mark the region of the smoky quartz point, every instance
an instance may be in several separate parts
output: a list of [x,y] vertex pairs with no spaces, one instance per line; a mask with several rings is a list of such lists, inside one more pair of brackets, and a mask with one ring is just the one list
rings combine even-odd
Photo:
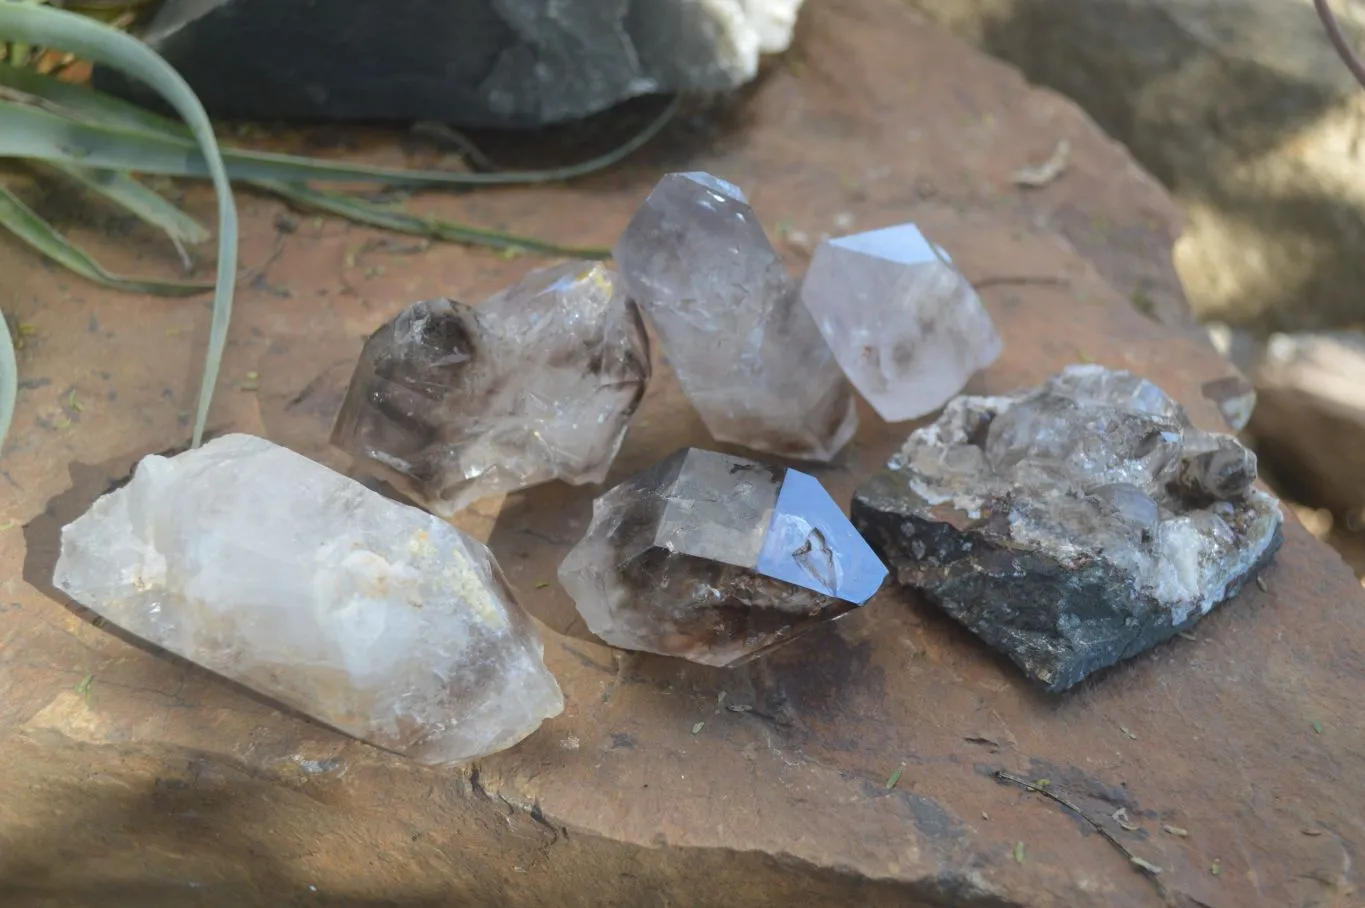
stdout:
[[651,371],[648,339],[638,309],[626,297],[615,274],[595,262],[577,261],[537,271],[474,308],[444,298],[415,303],[373,334],[366,343],[333,431],[332,442],[433,512],[448,517],[482,497],[515,491],[557,478],[576,485],[603,481],[647,386]]
[[1281,544],[1282,515],[1277,500],[1255,487],[1256,456],[1231,437],[1193,427],[1183,408],[1154,384],[1131,373],[1089,364],[1069,367],[1036,389],[1003,396],[955,398],[936,422],[913,433],[885,469],[856,490],[852,521],[891,566],[899,582],[919,590],[993,647],[1005,653],[1032,679],[1053,692],[1070,688],[1091,673],[1127,659],[1188,627],[1233,595],[1271,559]]
[[799,288],[774,249],[740,188],[706,173],[672,173],[661,178],[615,245],[614,254],[630,296],[644,308],[684,391],[714,439],[797,459],[828,462],[852,437],[858,426],[854,394],[809,311],[800,303]]
[[892,422],[913,419],[935,411],[961,391],[973,374],[995,362],[1004,346],[991,318],[973,288],[942,248],[929,241],[915,224],[907,224],[826,240],[816,248],[801,288],[802,299],[850,381],[883,419]]
[[563,560],[557,575],[591,630],[612,646],[662,654],[716,666],[739,665],[865,603],[880,587],[888,571],[816,479],[803,473],[690,447],[678,452],[597,498],[589,531]]

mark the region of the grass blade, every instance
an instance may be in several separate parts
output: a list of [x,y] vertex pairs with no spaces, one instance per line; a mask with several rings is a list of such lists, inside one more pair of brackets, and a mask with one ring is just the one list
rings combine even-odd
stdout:
[[85,278],[103,286],[123,291],[147,293],[164,296],[185,296],[199,294],[213,289],[213,285],[208,283],[146,280],[112,274],[86,253],[70,242],[6,188],[0,184],[0,225],[10,230],[20,239],[44,255]]
[[0,315],[0,453],[3,453],[3,445],[12,421],[17,398],[18,382],[17,364],[13,341],[9,328],[7,319]]
[[517,250],[578,258],[603,259],[610,257],[610,249],[565,246],[497,231],[471,227],[442,219],[429,217],[366,201],[349,195],[313,189],[306,186],[272,181],[251,181],[252,185],[278,195],[299,205],[337,215],[353,221],[398,232],[436,239],[509,250]]
[[[116,67],[156,90],[186,122],[199,145],[195,159],[206,167],[218,197],[219,217],[219,252],[216,287],[209,343],[192,441],[193,446],[200,445],[226,342],[236,279],[237,255],[237,215],[228,177],[208,116],[189,85],[170,65],[142,42],[100,22],[47,7],[0,2],[0,34],[11,40],[64,49],[92,62]],[[12,131],[6,121],[0,119],[0,138]],[[115,167],[126,170],[139,169],[135,162],[132,167]]]
[[146,223],[163,231],[178,245],[205,243],[211,236],[206,228],[168,200],[126,173],[104,169],[80,167],[68,164],[55,163],[48,165],[93,192],[103,196]]
[[[202,158],[179,124],[81,86],[0,64],[0,84],[64,109],[68,115],[7,99],[0,100],[0,122],[7,126],[0,134],[0,156],[38,157],[112,169],[201,178],[206,173]],[[604,155],[567,167],[542,170],[486,173],[410,170],[347,164],[290,155],[225,148],[221,152],[231,178],[296,183],[307,181],[364,182],[414,186],[467,185],[522,185],[558,182],[583,176],[614,165],[644,146],[668,124],[681,102],[676,96],[658,117],[628,141]]]

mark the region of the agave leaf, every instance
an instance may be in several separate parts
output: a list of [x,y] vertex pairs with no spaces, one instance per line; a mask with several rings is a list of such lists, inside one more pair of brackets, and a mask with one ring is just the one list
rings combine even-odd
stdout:
[[17,395],[18,383],[17,363],[12,336],[10,332],[7,319],[0,315],[0,445],[7,436],[13,417]]
[[578,258],[603,259],[610,257],[610,249],[565,246],[497,231],[470,227],[442,219],[424,216],[367,201],[350,195],[313,189],[304,185],[254,180],[252,185],[285,198],[299,205],[337,215],[353,221],[394,231],[436,239],[510,250],[519,250]]
[[[130,104],[57,79],[0,65],[0,84],[47,102],[49,110],[7,99],[0,99],[0,155],[58,160],[113,169],[202,178],[205,172],[203,160],[181,126]],[[415,186],[464,185],[519,185],[558,182],[586,175],[616,164],[646,144],[668,124],[681,101],[675,97],[660,116],[627,142],[605,154],[574,165],[543,170],[482,173],[374,167],[327,161],[292,155],[222,148],[222,155],[231,178],[297,183],[306,181],[367,182]],[[64,114],[53,111],[53,106],[64,109]]]
[[12,232],[20,239],[44,255],[95,283],[118,290],[166,296],[186,296],[202,293],[214,288],[209,283],[147,280],[122,276],[109,272],[95,260],[64,237],[47,222],[29,208],[7,188],[0,186],[0,224]]
[[94,192],[105,197],[146,223],[162,230],[178,245],[205,243],[211,236],[206,228],[168,200],[127,173],[97,168],[89,168],[60,163],[48,165]]
[[[189,85],[167,62],[139,40],[92,19],[48,7],[0,2],[0,38],[66,50],[93,62],[113,66],[149,85],[167,100],[188,125],[199,147],[189,156],[206,169],[213,182],[219,203],[219,250],[217,280],[209,342],[192,441],[196,447],[201,442],[227,336],[236,279],[237,257],[237,215],[228,177],[208,116]],[[23,125],[0,116],[0,138],[6,138]],[[132,167],[114,167],[123,170],[138,169],[135,161]],[[88,166],[95,162],[67,161]]]

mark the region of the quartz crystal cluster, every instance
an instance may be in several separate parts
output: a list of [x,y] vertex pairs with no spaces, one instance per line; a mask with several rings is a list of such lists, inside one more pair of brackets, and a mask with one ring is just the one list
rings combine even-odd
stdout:
[[973,374],[993,363],[1004,349],[991,318],[968,281],[954,265],[944,250],[928,241],[913,223],[823,241],[815,250],[800,295],[849,380],[883,419],[894,422],[917,418],[938,409],[962,390]]
[[683,389],[714,439],[780,455],[816,461],[829,461],[852,437],[858,425],[853,392],[809,311],[801,303],[798,285],[777,255],[740,188],[706,173],[673,173],[665,176],[654,188],[615,246],[614,254],[630,296],[645,309]]
[[1032,679],[1051,690],[1067,689],[1092,672],[1132,656],[1191,625],[1238,590],[1279,549],[1282,517],[1276,499],[1255,488],[1256,457],[1232,437],[1194,428],[1183,409],[1154,384],[1135,375],[1094,365],[1075,365],[1033,390],[997,397],[960,397],[950,402],[937,422],[912,434],[885,470],[859,488],[853,501],[852,521],[891,565],[901,583],[919,589],[992,646],[1008,654]]
[[365,346],[333,433],[333,442],[437,514],[448,517],[478,499],[558,479],[574,484],[603,481],[651,376],[649,344],[638,310],[624,295],[616,275],[596,263],[577,261],[540,270],[474,308],[444,299],[416,302],[374,333]]
[[117,626],[358,738],[431,764],[470,760],[511,746],[563,709],[562,692],[542,661],[542,644],[486,547],[428,513],[401,505],[293,452],[251,435],[229,435],[174,457],[148,456],[127,485],[99,499],[86,514],[65,528],[54,581],[61,590]]
[[880,586],[888,572],[818,481],[808,475],[699,449],[684,449],[597,498],[589,530],[561,564],[558,575],[590,629],[609,644],[720,666],[738,665],[864,603]]

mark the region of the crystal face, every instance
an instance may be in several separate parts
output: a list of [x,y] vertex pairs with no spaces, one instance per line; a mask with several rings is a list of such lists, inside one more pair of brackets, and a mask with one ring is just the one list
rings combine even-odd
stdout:
[[415,303],[382,327],[367,341],[333,432],[333,442],[437,514],[448,517],[482,497],[518,490],[556,478],[576,485],[603,481],[650,378],[650,346],[637,308],[624,296],[615,274],[592,262],[579,261],[533,272],[475,309],[444,299]]
[[171,458],[153,455],[142,460],[129,484],[99,499],[86,514],[64,528],[54,583],[69,596],[125,630],[369,743],[433,764],[470,760],[510,747],[563,710],[562,692],[542,661],[543,647],[536,630],[516,602],[488,549],[438,518],[390,500],[298,454],[254,436],[228,435]]
[[1149,380],[1096,365],[1071,366],[1036,389],[998,397],[959,397],[948,404],[938,421],[912,434],[884,471],[859,488],[853,501],[852,520],[895,570],[899,581],[922,591],[994,647],[1007,653],[1030,677],[1051,690],[1064,690],[1094,671],[1130,657],[1189,626],[1240,589],[1273,556],[1281,541],[1281,512],[1275,498],[1255,488],[1256,458],[1233,437],[1205,432],[1191,425],[1182,407]]
[[563,561],[557,574],[591,630],[610,645],[679,657],[716,666],[738,665],[866,602],[878,589],[888,572],[818,481],[808,475],[700,449],[684,449],[596,499],[589,531]]
[[821,461],[830,460],[852,437],[858,426],[853,392],[808,311],[800,303],[797,285],[776,253],[740,189],[706,173],[674,173],[663,177],[640,207],[613,250],[630,296],[645,309],[684,391],[714,439],[794,458]]
[[942,249],[929,242],[913,223],[824,241],[816,248],[800,292],[802,299],[851,382],[883,419],[894,422],[916,418],[936,410],[961,391],[973,374],[995,362],[1004,347],[991,318],[972,287]]

